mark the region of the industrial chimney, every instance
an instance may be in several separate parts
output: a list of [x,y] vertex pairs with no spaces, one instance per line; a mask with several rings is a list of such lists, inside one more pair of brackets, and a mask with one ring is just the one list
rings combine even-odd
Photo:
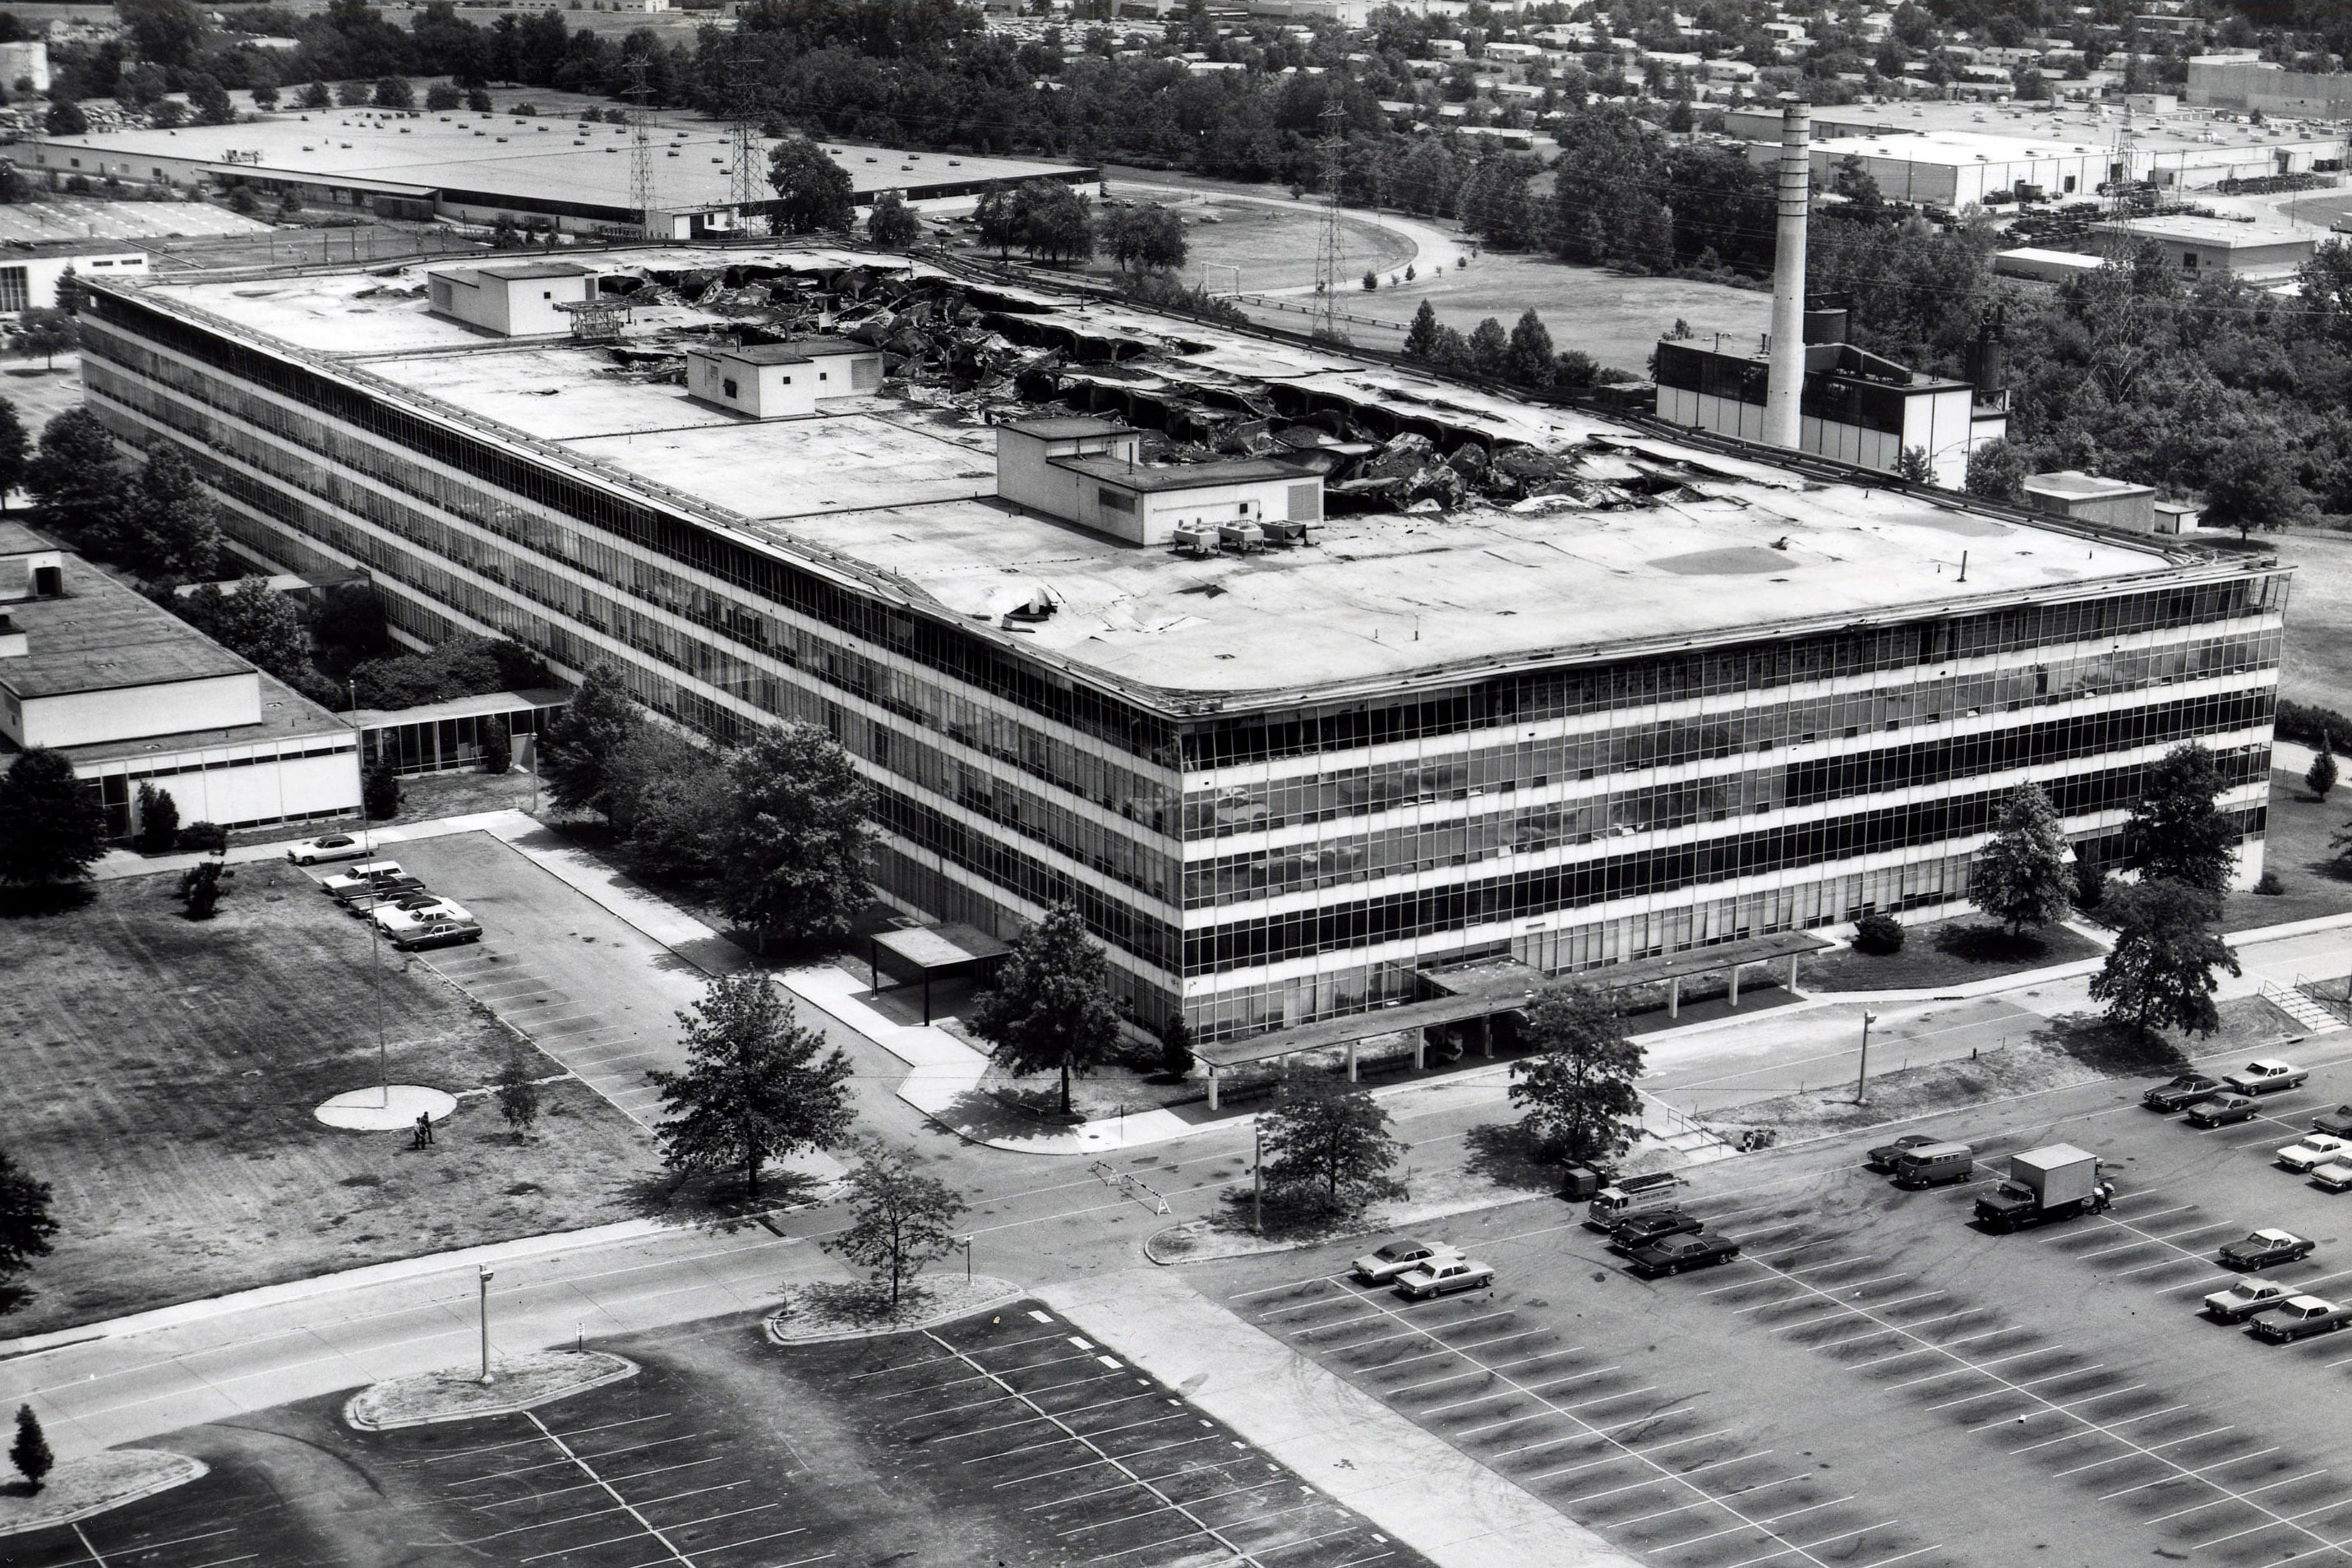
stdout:
[[1810,110],[1806,102],[1791,100],[1784,105],[1778,193],[1776,254],[1767,405],[1763,435],[1767,443],[1790,448],[1799,447],[1801,440],[1801,404],[1806,361],[1805,335],[1806,238],[1810,178]]

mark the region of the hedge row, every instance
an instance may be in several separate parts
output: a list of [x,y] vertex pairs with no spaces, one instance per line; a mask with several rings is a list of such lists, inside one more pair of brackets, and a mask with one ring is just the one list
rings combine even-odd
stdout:
[[2297,742],[2317,749],[2324,743],[2333,752],[2352,756],[2352,719],[2330,709],[2310,706],[2282,699],[2277,702],[2274,723],[2276,738]]

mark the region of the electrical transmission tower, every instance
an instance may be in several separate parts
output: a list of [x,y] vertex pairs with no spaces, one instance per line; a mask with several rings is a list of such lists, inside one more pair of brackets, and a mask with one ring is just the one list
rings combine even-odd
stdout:
[[762,184],[764,153],[751,67],[742,57],[740,51],[730,59],[727,76],[727,110],[730,121],[730,201],[736,213],[740,232],[749,232],[755,205],[768,198]]
[[1320,143],[1325,209],[1318,258],[1317,279],[1321,333],[1328,338],[1341,338],[1339,300],[1343,280],[1341,211],[1341,182],[1343,166],[1345,112],[1335,96],[1328,102],[1318,117],[1325,132]]
[[628,86],[625,93],[632,104],[630,116],[632,142],[631,204],[637,216],[641,238],[656,238],[657,214],[656,199],[654,153],[647,116],[650,93],[648,76],[650,60],[642,56],[627,63]]

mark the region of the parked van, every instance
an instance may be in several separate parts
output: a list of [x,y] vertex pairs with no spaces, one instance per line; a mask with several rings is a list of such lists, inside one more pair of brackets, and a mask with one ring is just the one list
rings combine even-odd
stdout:
[[1972,1180],[1974,1159],[1972,1147],[1957,1142],[1925,1144],[1903,1152],[1895,1162],[1894,1183],[1898,1187],[1923,1188]]

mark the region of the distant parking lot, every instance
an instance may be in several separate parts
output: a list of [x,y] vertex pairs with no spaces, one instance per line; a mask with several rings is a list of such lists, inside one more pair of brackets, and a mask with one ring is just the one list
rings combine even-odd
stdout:
[[[1861,1167],[1862,1137],[1836,1163],[1819,1150],[1701,1168],[1685,1205],[1744,1247],[1741,1259],[1703,1273],[1647,1283],[1632,1279],[1570,1205],[1542,1201],[1435,1228],[1501,1272],[1496,1289],[1415,1306],[1347,1280],[1343,1248],[1213,1266],[1203,1281],[1233,1308],[1633,1552],[1672,1568],[2042,1563],[2105,1566],[2152,1557],[2241,1568],[2352,1559],[2352,1429],[2334,1415],[2352,1364],[2352,1332],[2273,1348],[2198,1315],[2200,1298],[2238,1278],[2213,1262],[2215,1248],[2257,1226],[2282,1226],[2320,1243],[2313,1258],[2265,1272],[2302,1290],[2352,1293],[2352,1194],[2331,1195],[2270,1161],[2322,1111],[2352,1096],[2347,1035],[2302,1042],[2288,1053],[2319,1069],[2307,1089],[2265,1097],[2259,1121],[2202,1133],[2137,1106],[2137,1085],[2102,1085],[1920,1125],[1978,1148],[1977,1184],[1906,1194]],[[1994,1237],[1969,1224],[1969,1205],[2011,1152],[2063,1139],[2118,1165],[2122,1196],[2109,1214]]]

